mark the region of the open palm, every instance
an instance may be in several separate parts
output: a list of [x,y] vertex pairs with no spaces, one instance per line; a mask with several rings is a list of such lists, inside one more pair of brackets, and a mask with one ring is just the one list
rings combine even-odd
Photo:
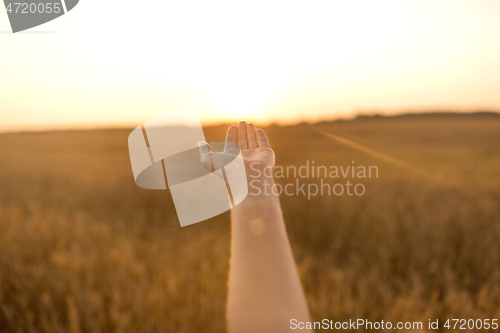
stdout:
[[212,152],[210,147],[207,143],[201,142],[199,143],[201,159],[205,167],[211,171],[216,170],[224,166],[234,159],[238,155],[240,149],[243,157],[247,176],[254,178],[266,174],[270,176],[275,165],[275,155],[263,130],[255,128],[253,124],[242,121],[237,126],[231,125],[227,132],[224,151],[223,153]]

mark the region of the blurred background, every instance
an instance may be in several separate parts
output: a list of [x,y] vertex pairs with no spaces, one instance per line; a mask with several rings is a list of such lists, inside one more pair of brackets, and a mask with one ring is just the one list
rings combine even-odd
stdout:
[[[82,0],[73,11],[54,21],[25,32],[12,35],[6,13],[0,12],[0,228],[0,332],[224,332],[230,233],[229,212],[186,228],[180,228],[169,191],[142,190],[134,184],[126,140],[131,130],[150,118],[186,105],[196,104],[208,141],[222,141],[228,125],[245,118],[266,130],[280,166],[300,166],[312,161],[317,165],[377,165],[379,177],[362,180],[367,192],[362,196],[281,196],[281,201],[291,243],[313,318],[340,321],[362,318],[374,321],[445,321],[451,318],[500,319],[500,178],[500,61],[500,3],[496,1],[445,1],[253,2],[164,2],[131,4],[110,0]],[[302,182],[319,183],[321,179],[311,178]],[[296,180],[277,179],[282,185]]]

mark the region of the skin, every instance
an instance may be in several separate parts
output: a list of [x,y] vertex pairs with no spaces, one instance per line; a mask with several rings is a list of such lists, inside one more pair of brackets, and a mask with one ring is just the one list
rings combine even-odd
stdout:
[[[253,124],[242,121],[236,126],[229,127],[225,141],[239,145],[242,152],[248,179],[256,187],[262,186],[260,194],[256,195],[258,191],[249,188],[249,194],[244,201],[232,209],[232,231],[231,254],[227,308],[227,325],[229,333],[275,333],[297,331],[290,328],[290,320],[295,319],[299,322],[310,321],[307,303],[297,271],[286,231],[278,195],[273,194],[271,190],[264,191],[264,183],[271,185],[275,183],[272,176],[275,165],[275,155],[263,130],[255,128]],[[224,163],[224,154],[233,153],[227,150],[219,155],[211,152],[208,144],[200,145],[200,153],[206,167],[215,168]],[[300,332],[313,332],[307,329]]]

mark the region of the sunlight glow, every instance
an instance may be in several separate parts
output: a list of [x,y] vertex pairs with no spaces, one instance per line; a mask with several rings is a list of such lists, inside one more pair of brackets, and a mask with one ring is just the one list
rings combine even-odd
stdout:
[[252,72],[249,68],[232,72],[226,72],[214,73],[200,82],[203,90],[211,100],[218,106],[231,113],[239,113],[251,110],[265,102],[272,94],[277,85],[277,80],[262,70],[257,72]]
[[[495,88],[500,86],[500,20],[496,17],[500,9],[500,1],[369,0],[296,2],[292,1],[255,1],[248,3],[229,1],[195,1],[159,2],[142,6],[125,5],[116,0],[100,0],[98,12],[91,2],[84,2],[63,18],[47,23],[41,30],[58,32],[49,34],[2,35],[0,99],[3,109],[0,113],[0,128],[29,126],[128,124],[142,122],[159,114],[188,105],[196,104],[203,122],[235,121],[245,118],[257,122],[293,122],[334,118],[364,110],[385,110],[389,112],[411,109],[471,110],[500,108],[500,96]],[[7,17],[0,17],[0,30],[9,28]]]

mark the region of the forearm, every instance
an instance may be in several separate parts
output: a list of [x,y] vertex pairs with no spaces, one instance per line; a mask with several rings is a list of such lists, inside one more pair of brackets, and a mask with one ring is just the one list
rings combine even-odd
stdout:
[[308,321],[309,317],[307,303],[301,285],[288,239],[280,206],[278,196],[262,194],[258,196],[249,195],[246,200],[232,210],[232,229],[231,262],[227,313],[228,321],[228,332],[232,333],[257,332],[261,333],[270,332],[290,332],[290,320]]

